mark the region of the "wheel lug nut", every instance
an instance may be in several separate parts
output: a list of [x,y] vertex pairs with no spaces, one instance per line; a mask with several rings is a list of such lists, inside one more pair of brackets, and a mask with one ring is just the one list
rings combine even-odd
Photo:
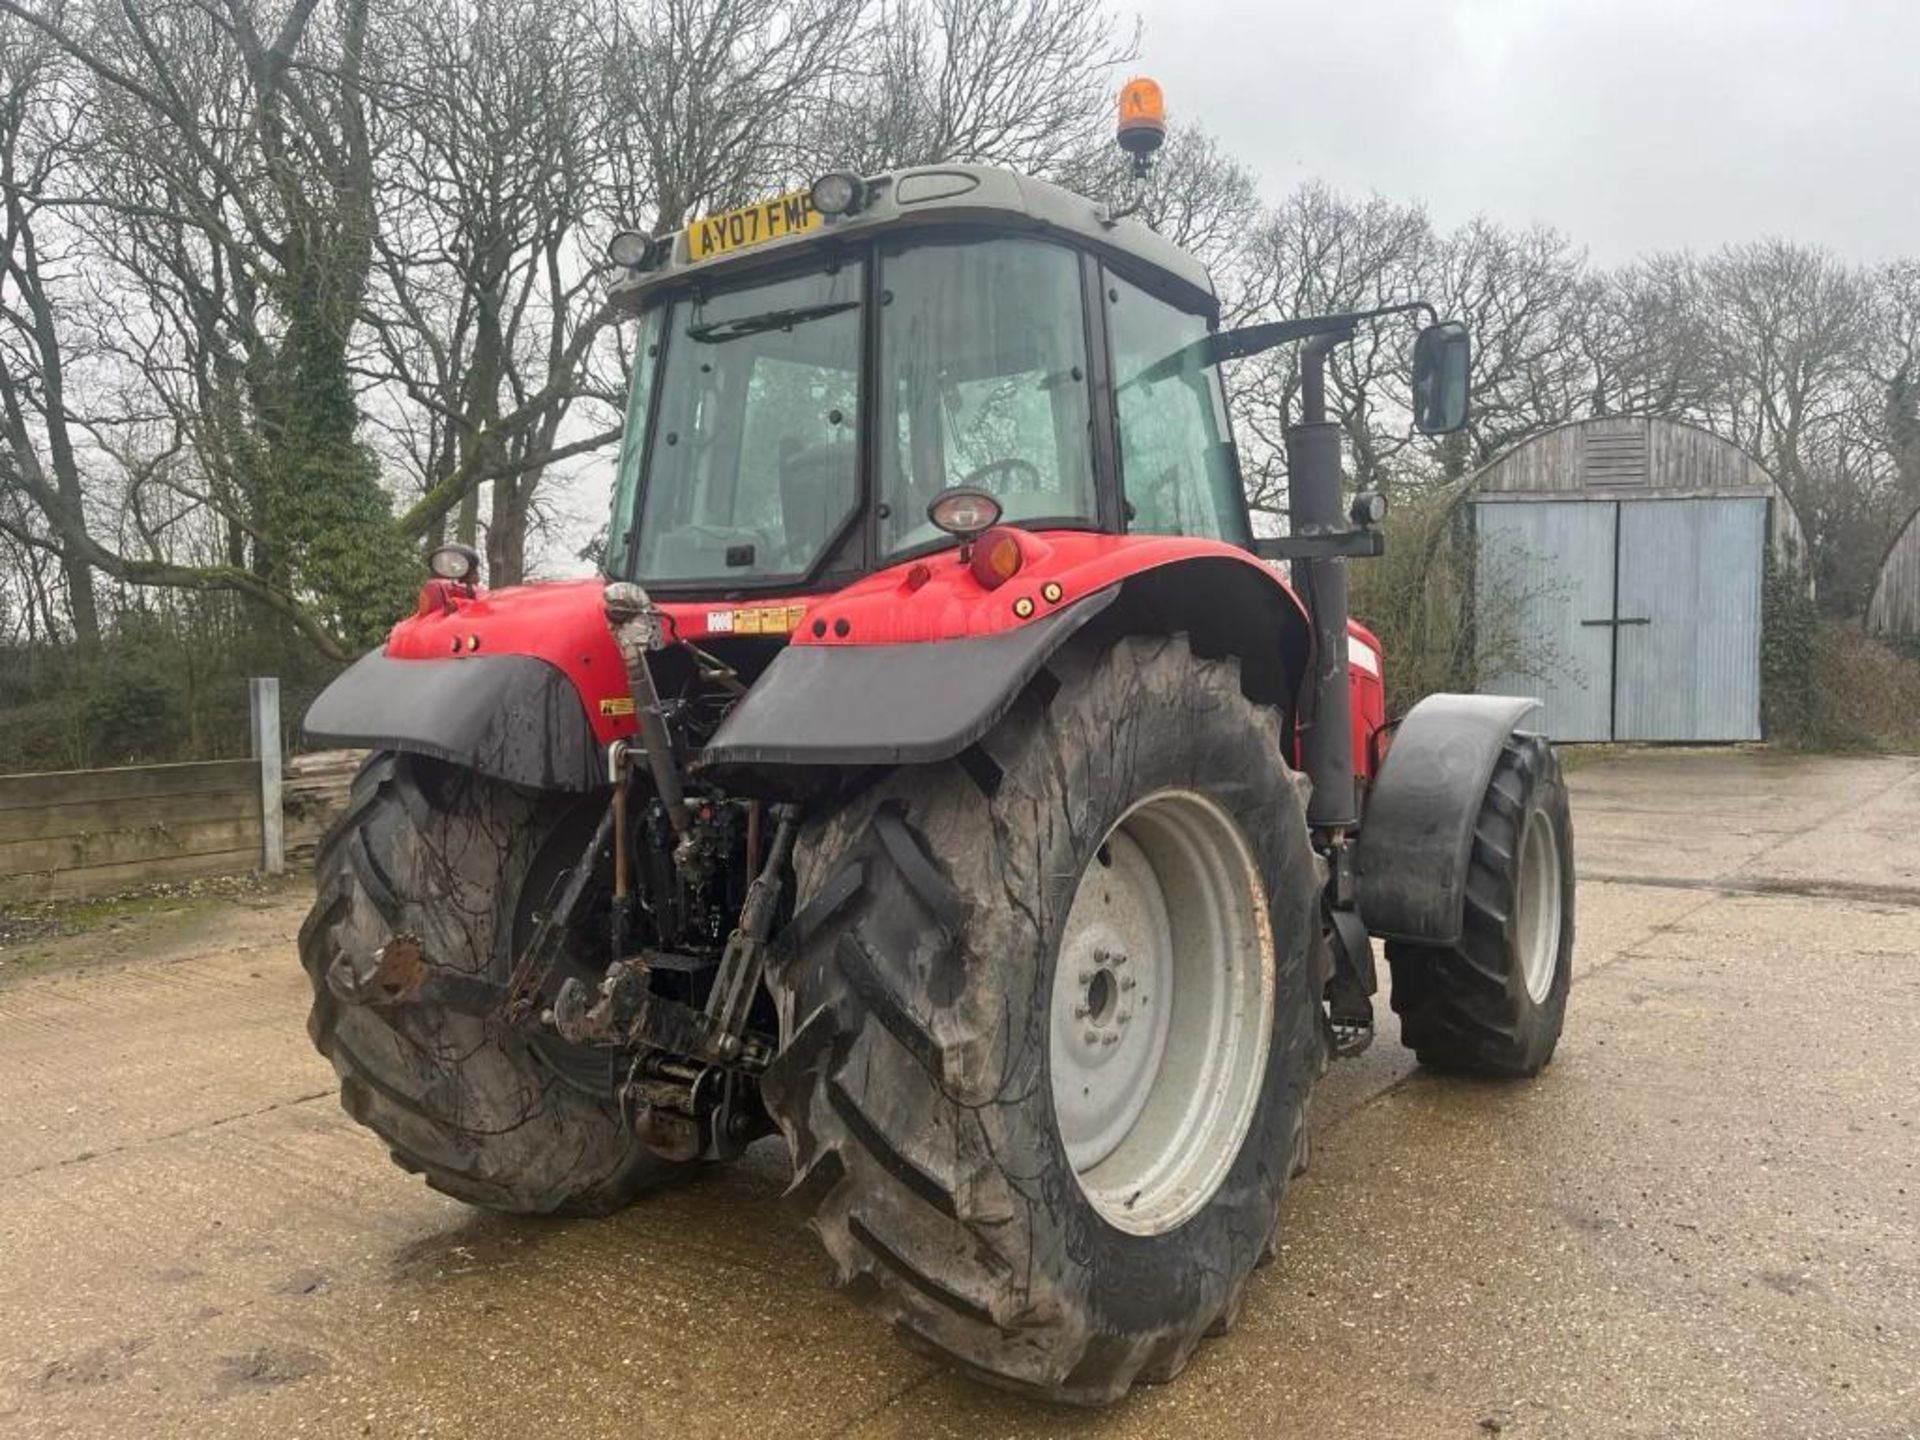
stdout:
[[1128,977],[1120,979],[1119,983],[1121,990],[1130,990],[1136,987],[1137,982],[1134,978]]
[[1097,1031],[1090,1029],[1085,1034],[1084,1039],[1089,1046],[1100,1042],[1101,1037]]
[[1077,1019],[1085,1019],[1090,1013],[1089,1007],[1083,1005],[1078,1005],[1073,1008],[1073,1016]]
[[1102,1037],[1102,1043],[1109,1046],[1115,1044],[1119,1038],[1116,1034],[1108,1033]]

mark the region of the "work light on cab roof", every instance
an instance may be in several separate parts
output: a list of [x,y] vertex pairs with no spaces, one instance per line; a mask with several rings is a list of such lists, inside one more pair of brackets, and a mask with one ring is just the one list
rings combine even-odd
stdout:
[[854,213],[859,209],[864,192],[864,181],[851,171],[829,171],[815,180],[809,190],[809,198],[814,209],[824,216],[833,218]]
[[609,240],[607,252],[609,260],[615,265],[633,271],[641,271],[652,267],[661,257],[661,247],[655,239],[641,231],[628,229],[617,232]]

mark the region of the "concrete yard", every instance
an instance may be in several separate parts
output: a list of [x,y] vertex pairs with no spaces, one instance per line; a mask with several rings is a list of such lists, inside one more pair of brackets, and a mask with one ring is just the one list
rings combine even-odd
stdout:
[[1741,751],[1649,751],[1583,764],[1572,775],[1580,873],[1579,945],[1568,1027],[1554,1065],[1533,1084],[1482,1084],[1424,1074],[1398,1046],[1390,1012],[1373,1051],[1330,1072],[1316,1100],[1314,1166],[1289,1197],[1283,1256],[1259,1274],[1235,1332],[1205,1345],[1183,1377],[1098,1415],[1036,1407],[985,1391],[910,1354],[827,1285],[816,1243],[777,1204],[785,1160],[778,1142],[608,1222],[533,1223],[474,1214],[403,1174],[338,1108],[332,1074],[305,1037],[306,984],[292,951],[305,900],[297,888],[164,923],[58,942],[34,965],[0,963],[0,1436],[105,1436],[941,1436],[945,1435],[1920,1437],[1920,759],[1805,759]]

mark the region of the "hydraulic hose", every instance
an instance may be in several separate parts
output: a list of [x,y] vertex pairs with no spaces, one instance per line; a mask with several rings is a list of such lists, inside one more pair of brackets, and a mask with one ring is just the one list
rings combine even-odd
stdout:
[[620,581],[606,585],[603,600],[605,614],[619,651],[636,704],[636,719],[640,740],[655,789],[676,837],[685,837],[689,828],[689,815],[682,781],[676,766],[656,684],[648,660],[649,653],[664,647],[664,629],[661,616],[644,589],[635,583]]

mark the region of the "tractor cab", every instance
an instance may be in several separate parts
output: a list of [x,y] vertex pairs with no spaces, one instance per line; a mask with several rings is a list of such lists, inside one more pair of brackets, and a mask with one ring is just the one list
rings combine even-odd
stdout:
[[613,298],[637,315],[635,360],[607,556],[608,571],[660,595],[819,592],[956,542],[954,526],[929,508],[942,496],[964,491],[1006,524],[1036,530],[1197,536],[1246,545],[1251,538],[1219,376],[1198,345],[1214,327],[1218,309],[1205,269],[1145,226],[1051,184],[991,169],[950,166],[864,178],[829,174],[806,192],[719,215],[664,239],[623,234],[613,248],[630,271]]

